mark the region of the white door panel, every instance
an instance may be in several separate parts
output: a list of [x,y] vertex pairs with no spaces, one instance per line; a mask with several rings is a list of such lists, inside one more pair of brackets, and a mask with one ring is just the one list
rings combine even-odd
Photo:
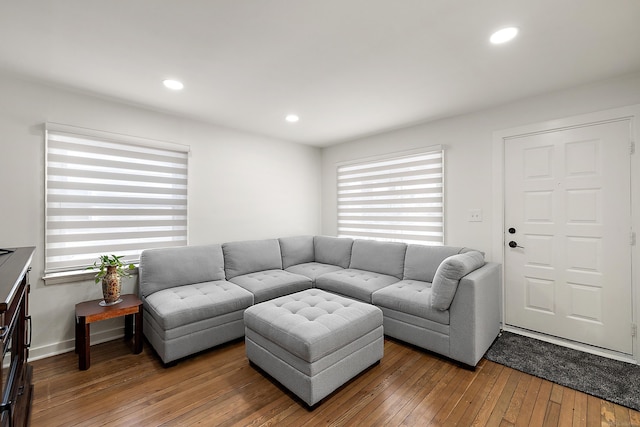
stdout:
[[630,185],[629,121],[621,120],[513,138],[505,140],[505,223],[507,228],[514,227],[517,232],[504,234],[506,242],[517,242],[517,247],[505,246],[505,319],[507,324],[552,335],[627,354],[632,354],[632,338],[630,332],[632,317],[631,271],[631,190]]

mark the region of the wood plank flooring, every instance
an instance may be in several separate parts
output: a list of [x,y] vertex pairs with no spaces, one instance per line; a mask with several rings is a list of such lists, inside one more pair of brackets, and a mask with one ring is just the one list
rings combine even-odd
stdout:
[[298,399],[248,363],[244,353],[244,341],[236,341],[184,360],[171,368],[164,368],[147,342],[142,354],[134,355],[121,340],[91,346],[91,369],[79,372],[77,356],[73,352],[33,362],[35,387],[31,423],[32,427],[45,426],[299,426],[402,426],[640,426],[640,413],[508,368],[483,359],[474,371],[460,367],[453,362],[395,340],[386,339],[384,358],[310,410]]

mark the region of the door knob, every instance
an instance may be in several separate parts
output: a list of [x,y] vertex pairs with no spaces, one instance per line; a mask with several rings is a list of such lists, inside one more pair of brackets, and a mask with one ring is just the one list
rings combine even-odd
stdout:
[[513,241],[511,241],[508,243],[509,247],[514,248],[523,248],[524,250],[524,247],[518,245],[517,242]]

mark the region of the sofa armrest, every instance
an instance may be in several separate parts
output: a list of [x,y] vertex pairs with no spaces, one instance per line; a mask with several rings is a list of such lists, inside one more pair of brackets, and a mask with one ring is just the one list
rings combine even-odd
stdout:
[[501,313],[501,265],[496,263],[486,263],[484,266],[468,274],[461,279],[455,296],[450,307],[450,357],[468,365],[475,367],[478,362],[496,338],[500,331]]

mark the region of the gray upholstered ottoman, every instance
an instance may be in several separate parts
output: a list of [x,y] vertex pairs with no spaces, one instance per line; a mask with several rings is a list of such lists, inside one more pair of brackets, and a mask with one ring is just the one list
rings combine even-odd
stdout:
[[262,369],[311,406],[315,404],[362,371],[382,358],[384,342],[381,310],[375,306],[316,289],[309,289],[294,294],[278,298],[251,306],[244,312],[246,352],[248,359]]

